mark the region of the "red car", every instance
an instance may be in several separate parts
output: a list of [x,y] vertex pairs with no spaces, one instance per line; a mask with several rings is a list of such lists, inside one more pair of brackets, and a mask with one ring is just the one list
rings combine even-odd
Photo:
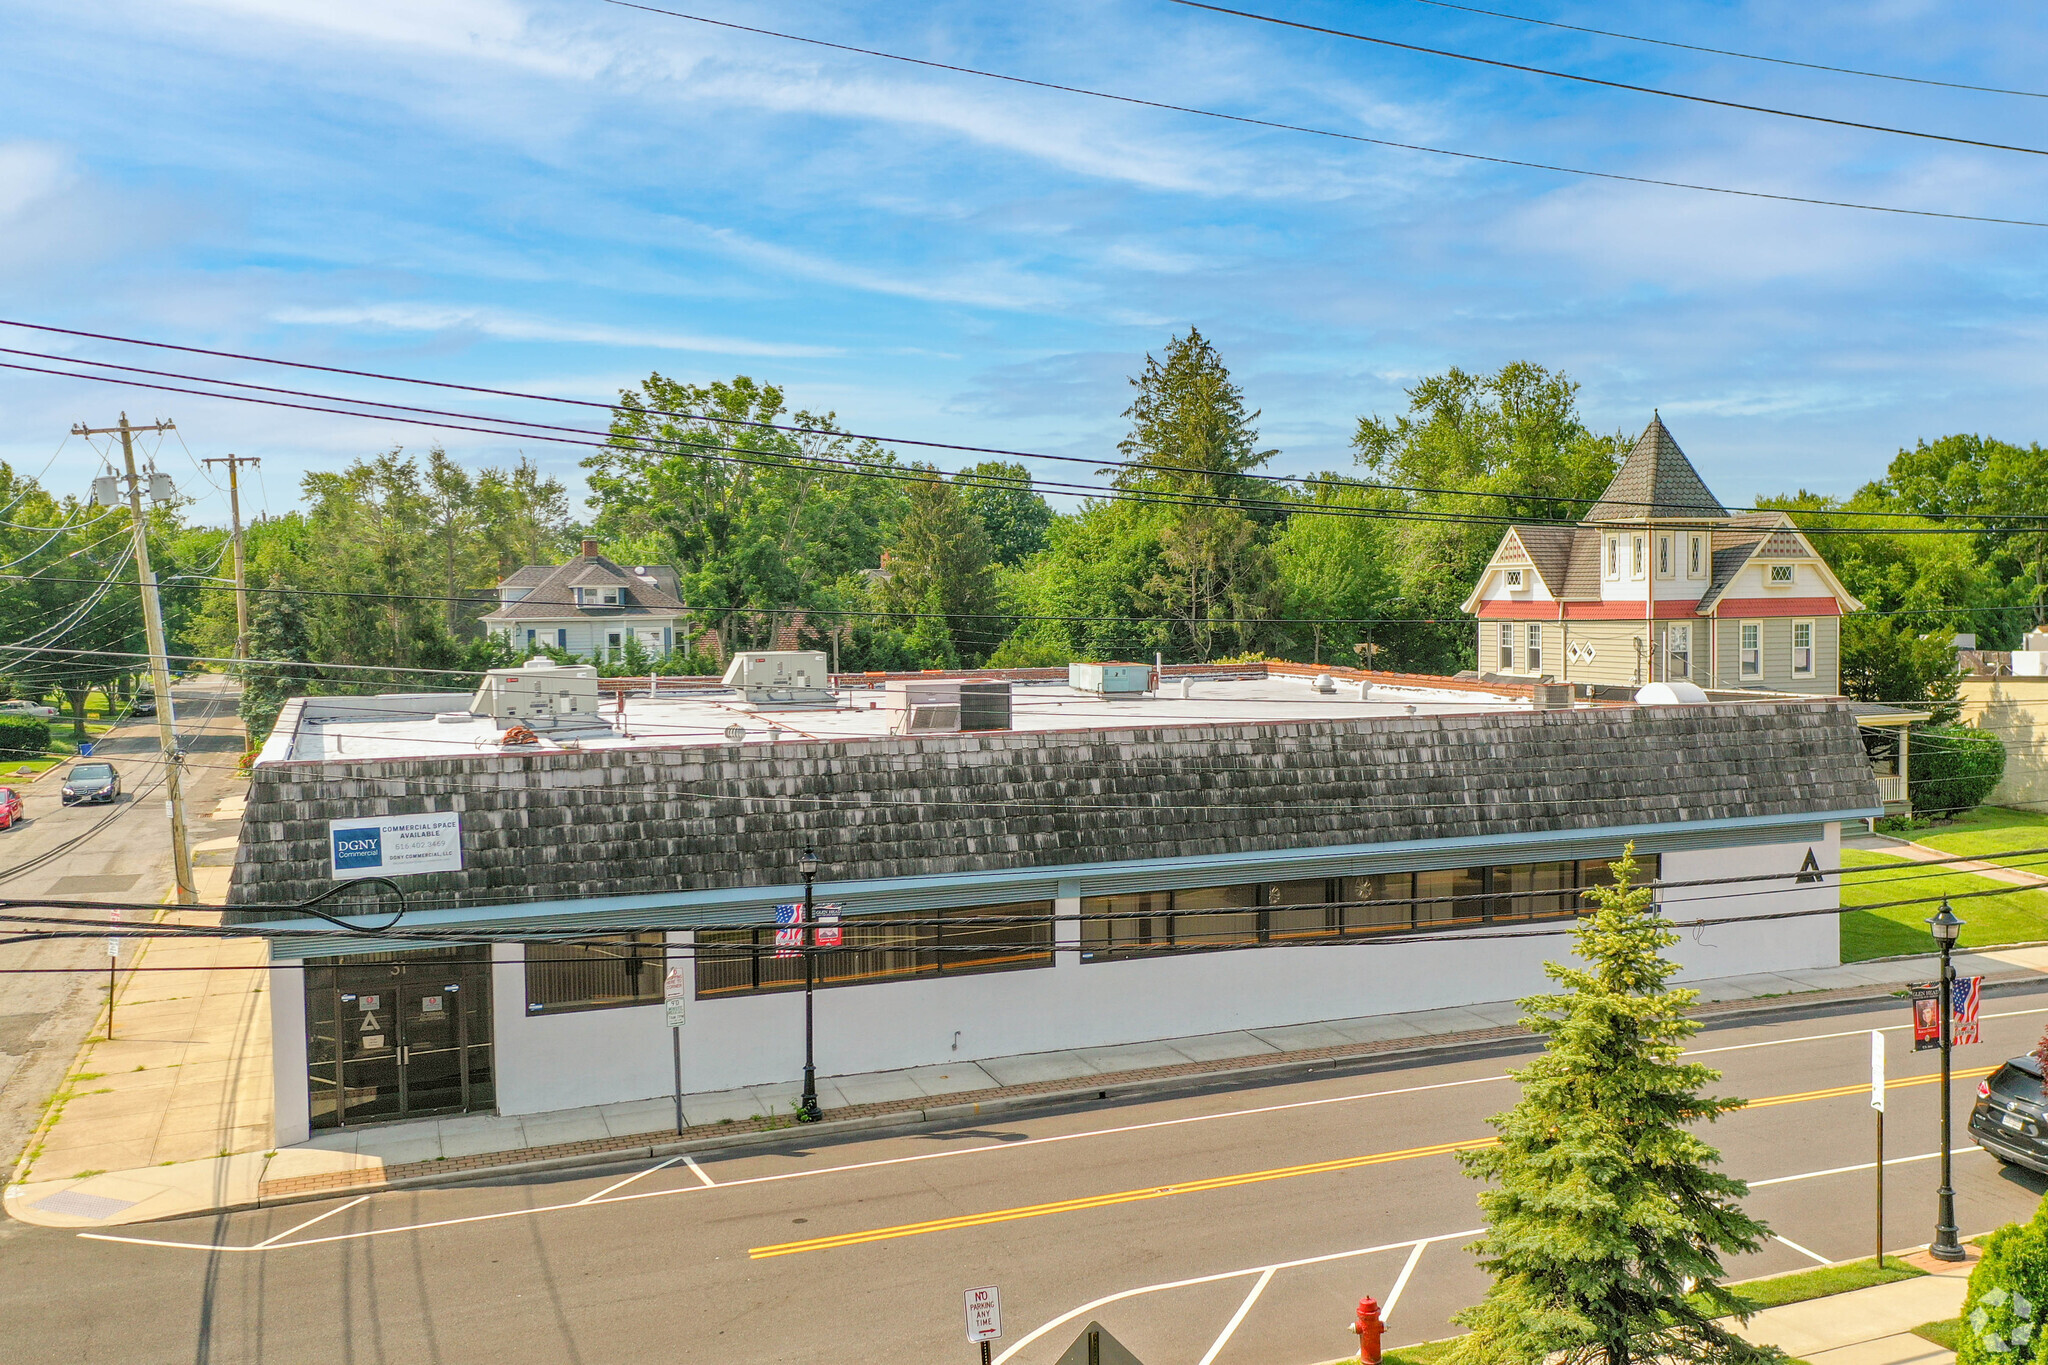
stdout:
[[11,829],[15,823],[22,821],[25,817],[24,805],[17,791],[11,788],[0,787],[0,830]]

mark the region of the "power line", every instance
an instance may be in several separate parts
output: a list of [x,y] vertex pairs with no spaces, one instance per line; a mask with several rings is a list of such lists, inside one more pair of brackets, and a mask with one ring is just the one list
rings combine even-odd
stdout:
[[[776,422],[718,414],[619,404],[289,360],[0,318],[0,326],[357,378],[606,411],[632,413],[750,429],[1048,462],[1070,463],[1143,472],[1164,472],[1160,466],[1098,457],[1072,456]],[[1602,502],[1613,505],[1652,508],[1665,504],[1600,495],[1578,497],[1471,489],[1456,489],[1303,476],[1243,472],[1231,477],[1281,485],[1487,498],[1585,507]],[[0,348],[4,353],[262,391],[415,412],[438,412],[375,400],[317,394],[229,380],[138,368],[64,355]],[[1840,513],[1862,517],[1937,520],[1978,514],[1844,509]],[[991,476],[975,476],[979,487],[1017,486],[1014,481]],[[1736,512],[1791,514],[1786,508],[1745,506]],[[507,418],[492,420],[544,430],[588,430],[530,424]],[[2002,514],[2016,520],[2048,522],[2048,514]]]
[[1857,69],[1842,66],[1802,61],[1600,29],[1452,3],[1448,0],[1414,0],[1414,2],[1439,8],[1584,34],[1738,59],[1875,79],[1975,92],[2048,99],[2048,94]]
[[2048,150],[1856,121],[1650,87],[1435,48],[1207,3],[1202,0],[1169,0],[1181,6],[1297,30],[1372,44],[1389,48],[1630,92],[1865,131],[2048,157]]
[[[0,368],[266,406],[565,445],[615,452],[637,446],[621,444],[620,434],[331,395],[302,394],[322,401],[305,403],[231,393],[0,361]],[[1330,516],[1372,520],[1509,527],[1530,525],[1529,520],[1494,514],[1437,512],[1408,507],[1383,508],[1202,493],[1178,489],[1146,489],[1047,481],[1038,486],[1077,496],[1152,505],[1226,508],[1283,515]],[[1016,487],[1015,481],[957,471],[927,470],[849,456],[766,452],[698,438],[639,436],[631,441],[718,463],[783,469],[814,467],[900,482],[927,483],[945,479],[962,486]],[[1831,535],[1971,535],[2035,533],[2036,527],[1825,527],[1795,528]],[[263,387],[200,376],[172,375],[192,383]],[[388,412],[363,412],[359,407],[390,408]],[[1169,472],[1154,466],[1141,466],[1151,472]],[[575,436],[550,433],[581,432]]]
[[1479,162],[1568,175],[1749,198],[1902,215],[2034,227],[2048,227],[2048,222],[1924,210],[1683,182],[1516,159],[1391,140],[1233,114],[1039,80],[828,41],[622,0],[603,0],[609,4],[736,31],[918,66],[1159,110],[1187,114],[1245,125]]

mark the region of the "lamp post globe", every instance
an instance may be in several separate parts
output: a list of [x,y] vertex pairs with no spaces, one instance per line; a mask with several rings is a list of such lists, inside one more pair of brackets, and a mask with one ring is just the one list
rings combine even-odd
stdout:
[[1941,953],[1940,992],[1938,1008],[1941,1067],[1940,1124],[1941,1183],[1937,1193],[1937,1228],[1928,1253],[1936,1260],[1959,1262],[1967,1258],[1959,1239],[1955,1216],[1951,1166],[1951,1060],[1955,976],[1951,953],[1964,925],[1944,899],[1938,912],[1926,921]]

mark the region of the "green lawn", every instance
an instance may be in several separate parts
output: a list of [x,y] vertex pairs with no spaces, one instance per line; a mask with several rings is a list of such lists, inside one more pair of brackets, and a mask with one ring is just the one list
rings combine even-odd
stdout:
[[[1956,820],[1911,833],[1908,838],[1949,854],[1979,857],[2001,862],[2008,855],[2025,850],[2048,848],[2048,814],[1996,807],[1979,807]],[[2013,865],[2048,874],[2048,856],[2019,859]]]
[[[1883,867],[1897,870],[1889,874],[1858,874],[1843,878],[1842,905],[1850,907],[1904,899],[2010,890],[2010,894],[1953,901],[1952,910],[1966,923],[1958,942],[1966,949],[2048,940],[2048,888],[2011,889],[1982,876],[1923,868],[1904,859],[1846,847],[1842,854],[1844,868]],[[1924,922],[1939,908],[1936,902],[1869,911],[1851,910],[1840,918],[1841,952],[1843,962],[1914,953],[1932,953],[1933,943]]]

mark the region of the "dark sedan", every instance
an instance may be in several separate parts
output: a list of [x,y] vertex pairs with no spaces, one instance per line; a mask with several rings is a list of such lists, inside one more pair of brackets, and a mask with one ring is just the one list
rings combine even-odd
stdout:
[[119,775],[111,764],[103,762],[77,763],[66,776],[61,789],[61,802],[66,805],[81,803],[94,804],[114,802],[122,792]]
[[2030,1056],[2020,1056],[2009,1061],[1978,1085],[1978,1098],[1969,1121],[1969,1132],[1978,1145],[2001,1161],[2048,1175],[2048,1097],[2044,1097],[2043,1075],[2040,1063]]

